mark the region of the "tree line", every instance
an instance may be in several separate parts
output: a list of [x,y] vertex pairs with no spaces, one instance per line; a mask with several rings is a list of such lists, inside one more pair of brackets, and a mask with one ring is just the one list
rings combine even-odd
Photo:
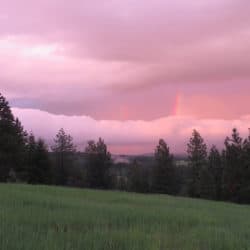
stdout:
[[36,138],[32,133],[28,134],[22,126],[19,120],[15,118],[6,99],[0,93],[0,182],[20,182],[32,184],[40,184],[85,187],[103,189],[116,189],[135,192],[169,194],[187,196],[197,198],[231,201],[241,203],[250,203],[250,136],[244,139],[240,137],[239,133],[235,127],[231,135],[224,140],[224,148],[220,152],[214,144],[209,150],[198,130],[194,130],[187,145],[188,165],[177,166],[174,156],[166,142],[161,138],[155,149],[153,161],[135,159],[130,163],[114,163],[103,139],[88,142],[84,152],[78,152],[71,136],[61,128],[55,137],[53,145],[49,148],[42,138]]

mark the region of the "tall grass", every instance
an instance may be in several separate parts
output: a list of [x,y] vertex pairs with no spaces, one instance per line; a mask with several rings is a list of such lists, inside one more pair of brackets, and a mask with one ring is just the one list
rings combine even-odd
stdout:
[[206,201],[184,198],[176,198],[163,195],[143,195],[130,193],[63,188],[57,187],[0,184],[0,250],[7,250],[96,250],[104,250],[108,249],[121,250],[158,250],[162,249],[181,250],[209,250],[242,250],[250,249],[250,207],[227,203]]

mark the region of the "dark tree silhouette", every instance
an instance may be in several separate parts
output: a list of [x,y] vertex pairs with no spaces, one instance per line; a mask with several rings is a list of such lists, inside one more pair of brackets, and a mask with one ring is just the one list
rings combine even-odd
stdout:
[[242,171],[241,177],[242,177],[241,183],[241,187],[238,194],[238,198],[239,202],[241,202],[250,203],[250,136],[248,136],[248,138],[244,140],[242,148],[243,150],[242,165],[243,163],[242,167],[241,171]]
[[217,199],[215,200],[219,200],[222,198],[223,180],[223,172],[222,159],[219,150],[215,147],[217,146],[213,145],[210,150],[208,158],[208,170],[212,179],[210,185],[210,198]]
[[61,128],[56,136],[54,140],[54,144],[51,148],[55,155],[56,161],[56,170],[57,178],[56,183],[60,185],[64,185],[67,184],[67,169],[71,167],[72,167],[72,157],[76,150],[76,148],[73,142],[73,138],[68,134],[66,134],[63,128]]
[[86,179],[87,185],[88,187],[97,188],[106,188],[110,187],[110,175],[109,170],[111,166],[112,161],[111,160],[111,154],[108,152],[106,144],[105,144],[103,139],[99,138],[98,142],[93,141],[89,141],[87,147],[85,148],[85,152],[87,161],[86,168]]
[[40,138],[41,139],[38,139],[36,147],[36,156],[35,160],[37,168],[37,173],[36,177],[37,179],[37,183],[48,184],[50,184],[52,180],[51,162],[49,156],[47,146],[44,141]]
[[153,174],[153,183],[152,188],[153,192],[162,193],[172,194],[176,193],[177,189],[176,184],[177,186],[176,173],[175,166],[173,160],[173,156],[170,152],[169,148],[166,143],[163,139],[160,139],[158,145],[155,150],[155,159],[156,163],[154,167],[152,172]]
[[5,98],[0,94],[0,181],[5,181],[8,179],[10,171],[17,173],[21,179],[24,163],[24,159],[26,139],[27,135],[22,126],[19,120],[14,117],[12,113],[9,105]]
[[134,192],[146,193],[150,191],[150,182],[149,178],[150,174],[149,168],[146,167],[140,164],[139,164],[137,160],[134,160],[132,164],[130,164],[128,174],[128,190]]
[[231,137],[227,137],[225,140],[225,150],[223,154],[224,158],[224,193],[226,199],[237,201],[238,197],[238,193],[242,186],[242,182],[244,174],[243,151],[243,140],[240,136],[236,128],[234,128]]
[[194,130],[193,129],[192,137],[191,137],[187,146],[187,151],[188,155],[189,165],[191,169],[191,178],[189,188],[189,192],[190,196],[195,197],[200,197],[202,189],[201,184],[201,179],[202,169],[206,166],[207,156],[207,147],[198,131]]
[[35,136],[32,134],[34,133],[30,133],[28,137],[28,142],[26,148],[26,168],[25,179],[26,179],[28,183],[33,183],[34,175],[36,167],[35,159],[36,149],[36,143]]
[[27,182],[33,184],[50,184],[52,180],[52,175],[51,162],[49,157],[49,153],[47,147],[45,143],[42,139],[38,139],[38,141],[36,141],[34,136],[32,133],[29,135],[26,154],[27,160],[27,169],[26,167]]

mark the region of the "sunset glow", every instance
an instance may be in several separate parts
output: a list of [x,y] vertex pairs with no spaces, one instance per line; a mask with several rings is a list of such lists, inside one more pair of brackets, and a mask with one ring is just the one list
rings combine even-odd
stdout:
[[176,152],[182,152],[193,128],[198,128],[204,137],[209,136],[209,143],[216,143],[224,138],[235,125],[243,135],[247,135],[250,124],[250,103],[249,99],[250,87],[250,1],[244,0],[199,1],[167,0],[145,1],[141,0],[135,1],[84,1],[76,0],[69,2],[43,0],[11,0],[1,3],[0,14],[0,91],[7,97],[15,113],[20,119],[28,131],[35,131],[38,136],[43,136],[49,144],[58,129],[63,127],[74,136],[80,146],[85,144],[88,139],[103,137],[113,153],[145,153],[152,152],[159,138],[163,137]]

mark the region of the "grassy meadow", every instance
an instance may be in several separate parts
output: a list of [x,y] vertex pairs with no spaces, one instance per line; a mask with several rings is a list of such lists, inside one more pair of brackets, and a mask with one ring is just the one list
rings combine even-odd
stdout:
[[104,250],[108,249],[121,250],[158,250],[162,249],[181,250],[206,250],[210,249],[219,250],[242,250],[250,249],[250,206],[245,206],[227,203],[172,197],[165,195],[145,195],[131,193],[55,187],[6,184],[0,184],[0,250]]

